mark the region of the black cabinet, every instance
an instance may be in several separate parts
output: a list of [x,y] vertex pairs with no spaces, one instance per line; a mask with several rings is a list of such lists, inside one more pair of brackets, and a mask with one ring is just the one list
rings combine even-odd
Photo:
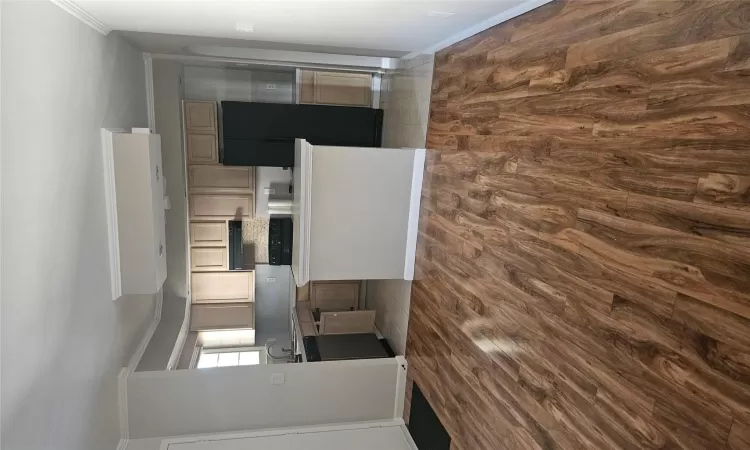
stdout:
[[232,165],[292,167],[294,163],[294,139],[303,138],[314,145],[373,147],[381,147],[383,110],[361,107],[236,102],[222,101],[222,129],[224,148],[222,164]]

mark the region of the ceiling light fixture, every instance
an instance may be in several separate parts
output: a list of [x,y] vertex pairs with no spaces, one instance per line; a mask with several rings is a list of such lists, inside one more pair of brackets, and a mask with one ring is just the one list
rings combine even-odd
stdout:
[[254,31],[254,28],[252,24],[238,23],[236,25],[236,30],[242,32],[248,32],[250,33]]
[[438,11],[431,11],[427,13],[429,17],[439,17],[443,18],[448,17],[455,15],[456,14],[452,12]]

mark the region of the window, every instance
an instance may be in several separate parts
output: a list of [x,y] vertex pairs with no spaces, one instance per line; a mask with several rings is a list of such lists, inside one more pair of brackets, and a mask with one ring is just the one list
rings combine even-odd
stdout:
[[205,368],[222,367],[239,366],[266,364],[265,348],[216,348],[210,349],[202,348],[195,367],[200,369]]

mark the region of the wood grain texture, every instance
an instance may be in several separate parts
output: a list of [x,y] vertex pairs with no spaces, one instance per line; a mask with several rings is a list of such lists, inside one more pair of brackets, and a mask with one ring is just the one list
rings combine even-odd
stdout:
[[406,353],[410,366],[407,380],[417,382],[453,439],[453,449],[744,449],[750,446],[750,85],[750,2],[727,0],[562,0],[553,2],[447,48],[436,55],[427,146],[431,150],[426,166]]

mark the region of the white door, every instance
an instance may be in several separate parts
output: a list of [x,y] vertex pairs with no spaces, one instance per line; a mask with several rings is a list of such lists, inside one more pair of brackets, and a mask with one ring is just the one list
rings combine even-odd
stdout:
[[323,450],[417,450],[411,446],[405,435],[406,429],[399,426],[389,426],[385,427],[345,430],[310,432],[291,432],[287,434],[272,436],[263,436],[185,443],[167,444],[167,450]]

